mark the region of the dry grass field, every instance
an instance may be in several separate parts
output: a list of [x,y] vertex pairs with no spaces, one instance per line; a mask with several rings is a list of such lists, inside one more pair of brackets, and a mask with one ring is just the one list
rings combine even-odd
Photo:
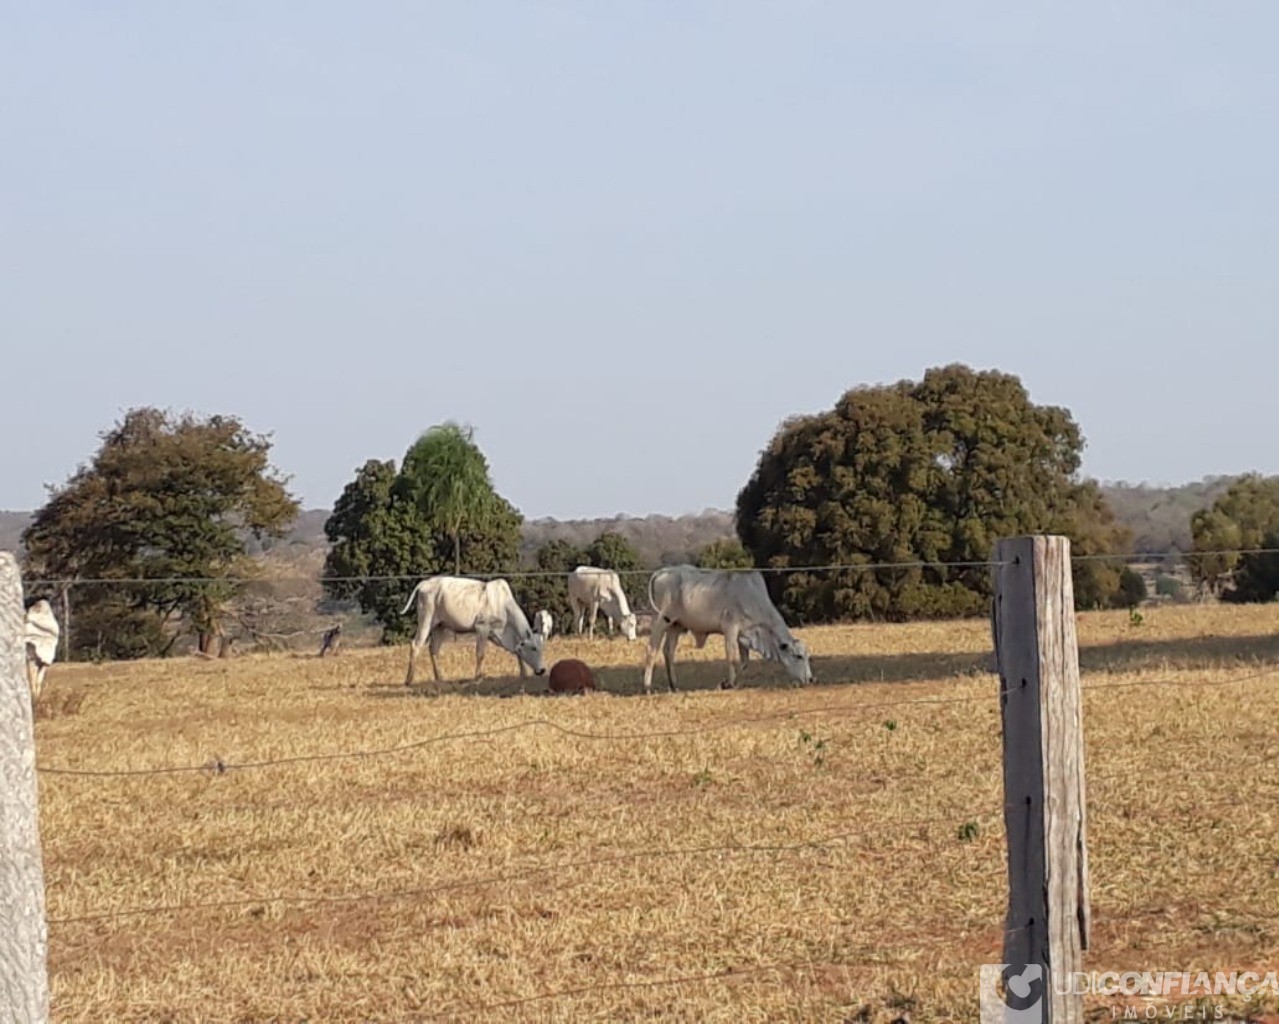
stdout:
[[[606,694],[555,698],[519,693],[518,679],[404,689],[406,648],[345,651],[337,658],[282,656],[53,667],[36,730],[41,766],[102,772],[192,766],[165,774],[39,776],[56,1021],[545,1021],[864,1022],[976,1020],[978,964],[1000,959],[1005,890],[997,681],[988,670],[989,625],[976,622],[800,630],[813,651],[818,685],[794,690],[753,662],[737,692],[717,691],[722,644],[682,645],[684,693],[636,697],[644,642],[551,640],[549,660],[576,655],[599,667]],[[1279,969],[1279,608],[1155,607],[1135,626],[1123,612],[1081,616],[1094,932],[1087,966],[1097,969]],[[472,647],[452,647],[443,662],[454,678],[471,670]],[[511,673],[511,657],[491,651],[488,675]]]

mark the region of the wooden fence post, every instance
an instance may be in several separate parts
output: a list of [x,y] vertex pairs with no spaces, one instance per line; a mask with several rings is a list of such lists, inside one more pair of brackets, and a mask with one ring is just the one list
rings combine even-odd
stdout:
[[0,552],[0,1021],[45,1024],[48,1019],[47,940],[42,862],[39,835],[32,702],[25,671],[24,608],[21,579],[16,561],[9,552]]
[[71,633],[71,616],[70,583],[64,583],[62,587],[62,601],[63,621],[61,625],[62,633],[62,660],[68,663],[71,659],[70,641]]
[[1013,969],[1038,965],[1042,979],[1041,1021],[1053,1024],[1083,1024],[1083,996],[1071,993],[1075,973],[1082,971],[1090,924],[1086,838],[1082,714],[1069,539],[1061,536],[1027,536],[1000,540],[995,549],[994,637],[1001,696],[1005,814],[1008,848],[1009,893],[1003,959]]

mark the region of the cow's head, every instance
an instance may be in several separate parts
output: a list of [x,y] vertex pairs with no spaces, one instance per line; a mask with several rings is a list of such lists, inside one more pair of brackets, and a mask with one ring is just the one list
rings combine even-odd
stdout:
[[620,627],[622,632],[628,641],[632,641],[636,640],[638,635],[637,624],[637,616],[633,613],[628,613],[620,619]]
[[535,675],[540,676],[546,673],[543,655],[545,638],[539,633],[532,630],[528,635],[519,639],[513,652]]
[[789,676],[796,681],[806,685],[813,682],[809,653],[805,644],[797,638],[792,637],[789,641],[781,641],[778,646],[780,659],[785,667]]

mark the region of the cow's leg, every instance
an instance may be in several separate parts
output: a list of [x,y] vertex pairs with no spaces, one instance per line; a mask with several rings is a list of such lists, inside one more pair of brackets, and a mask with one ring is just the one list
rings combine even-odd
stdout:
[[593,640],[594,636],[594,632],[598,615],[599,607],[599,602],[593,600],[590,605],[589,628],[589,638]]
[[[431,635],[431,628],[433,617],[433,603],[428,605],[419,590],[417,599],[418,623],[416,632],[410,643],[409,661],[405,683],[406,687],[414,683],[416,659],[422,647]],[[434,651],[432,651],[432,663],[434,668]],[[438,669],[435,675],[438,681]]]
[[575,621],[575,633],[580,636],[583,632],[585,611],[585,605],[580,605],[576,599],[571,599],[571,605],[572,611]]
[[26,657],[26,670],[32,707],[34,709],[41,695],[46,666],[40,664],[31,654],[29,647]]
[[438,628],[432,631],[428,648],[431,663],[435,681],[439,683],[443,681],[438,665],[437,655],[443,643],[444,631],[443,629]]
[[739,665],[740,653],[740,631],[736,625],[729,623],[724,628],[724,637],[728,670],[728,678],[721,688],[728,689],[734,688]]
[[674,625],[666,631],[663,648],[664,661],[670,692],[676,692],[676,680],[674,666],[674,656],[677,644],[684,630]]
[[658,613],[653,618],[648,647],[646,653],[643,681],[644,690],[646,694],[651,693],[651,684],[653,669],[657,653],[662,644],[664,636],[671,625]]
[[482,673],[483,663],[487,648],[487,638],[483,632],[476,633],[476,664],[474,680],[479,681],[482,677]]

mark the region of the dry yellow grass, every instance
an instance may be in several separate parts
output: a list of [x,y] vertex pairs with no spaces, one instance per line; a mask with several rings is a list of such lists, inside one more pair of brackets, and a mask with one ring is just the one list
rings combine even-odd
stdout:
[[[988,625],[966,623],[801,630],[813,651],[819,686],[791,690],[755,662],[737,692],[716,691],[723,645],[681,651],[683,693],[636,699],[642,644],[553,638],[548,655],[588,660],[612,694],[554,698],[517,694],[518,680],[404,691],[405,648],[345,652],[335,659],[272,657],[53,668],[36,732],[41,765],[96,770],[249,762],[440,741],[388,754],[231,770],[103,778],[42,774],[40,785],[56,1021],[889,1021],[909,1007],[914,1022],[976,1019],[976,965],[999,960],[1005,893],[997,681],[987,671]],[[1279,690],[1279,609],[1193,608],[1151,609],[1137,628],[1119,613],[1081,616],[1081,653],[1087,687],[1167,680],[1190,686],[1089,689],[1085,701],[1094,931],[1090,969],[1275,969],[1279,964],[1279,745],[1273,710]],[[454,678],[471,670],[472,647],[447,648],[442,662]],[[514,660],[491,652],[488,673],[510,673]]]

